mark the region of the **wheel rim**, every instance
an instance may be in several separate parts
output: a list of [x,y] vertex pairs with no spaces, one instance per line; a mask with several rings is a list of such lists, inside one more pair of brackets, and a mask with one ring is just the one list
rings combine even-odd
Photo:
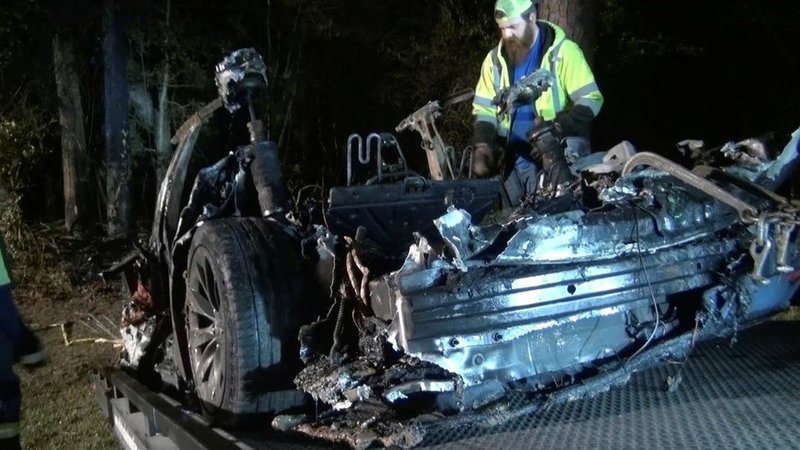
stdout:
[[224,393],[226,364],[224,319],[220,313],[221,293],[218,278],[213,269],[209,255],[205,248],[196,248],[190,267],[187,297],[187,337],[189,353],[196,390],[201,400],[216,406],[221,406]]

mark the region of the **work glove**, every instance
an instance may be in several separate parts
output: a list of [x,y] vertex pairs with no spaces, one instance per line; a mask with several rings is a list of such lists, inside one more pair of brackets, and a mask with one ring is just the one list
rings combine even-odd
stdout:
[[560,130],[557,124],[548,121],[538,123],[531,132],[528,137],[532,147],[530,155],[533,160],[541,164],[543,173],[543,196],[558,196],[564,193],[566,187],[574,181],[574,177],[569,168],[561,142]]
[[495,162],[494,153],[491,147],[485,143],[476,143],[473,149],[472,167],[472,171],[474,175],[480,178],[491,176],[495,167]]

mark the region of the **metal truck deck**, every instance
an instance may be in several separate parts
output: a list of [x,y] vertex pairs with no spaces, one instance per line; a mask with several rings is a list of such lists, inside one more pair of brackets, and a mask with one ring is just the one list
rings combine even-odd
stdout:
[[[788,322],[771,321],[738,334],[735,345],[728,339],[704,342],[698,345],[684,364],[667,365],[634,374],[628,384],[590,398],[554,406],[545,410],[508,419],[509,411],[490,414],[487,419],[467,425],[455,419],[427,427],[425,439],[418,448],[436,449],[613,448],[800,448],[797,416],[800,404],[800,321]],[[212,427],[168,397],[152,392],[125,373],[116,369],[95,376],[93,381],[98,402],[124,448],[169,449],[265,449],[269,448],[304,449],[337,448],[333,444],[256,430],[225,431]],[[667,379],[676,376],[680,368],[681,381],[668,392]],[[512,400],[510,410],[524,406],[525,398],[521,394]]]

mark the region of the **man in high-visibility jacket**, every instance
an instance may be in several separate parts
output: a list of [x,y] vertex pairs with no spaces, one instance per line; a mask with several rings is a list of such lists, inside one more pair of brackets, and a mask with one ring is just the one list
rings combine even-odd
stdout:
[[[515,205],[536,191],[539,169],[543,170],[544,187],[554,194],[574,180],[567,164],[589,153],[588,139],[592,120],[599,113],[603,99],[590,68],[577,44],[567,38],[563,30],[554,24],[537,19],[538,0],[497,0],[495,7],[495,18],[501,33],[501,43],[489,52],[483,62],[473,104],[473,113],[475,117],[473,161],[473,173],[480,177],[493,175],[498,168],[497,159],[498,147],[505,147],[505,157],[502,166],[506,190],[511,204]],[[512,113],[501,116],[494,100],[500,92],[539,68],[548,69],[555,76],[555,84],[536,100],[527,102],[514,109]]]
[[12,279],[3,240],[0,236],[0,449],[20,449],[19,426],[21,400],[19,380],[13,369],[13,365],[18,362],[27,367],[35,367],[43,364],[46,359],[41,343],[31,330],[22,321],[12,297]]

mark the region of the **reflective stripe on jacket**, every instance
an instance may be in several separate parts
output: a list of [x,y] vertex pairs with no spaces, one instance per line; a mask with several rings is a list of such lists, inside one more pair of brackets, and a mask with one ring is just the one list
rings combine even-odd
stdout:
[[0,287],[5,286],[11,284],[11,279],[9,271],[6,260],[6,255],[5,251],[4,244],[0,238]]
[[0,423],[0,440],[5,439],[9,439],[19,435],[19,422],[10,422],[8,423]]
[[[540,28],[547,26],[554,30],[555,36],[553,43],[545,52],[542,61],[542,68],[548,69],[555,75],[556,85],[547,90],[534,104],[536,115],[546,120],[553,120],[557,113],[565,109],[567,105],[585,105],[597,116],[603,104],[603,99],[590,68],[577,44],[566,38],[564,31],[559,27],[551,23],[539,20],[537,22]],[[482,64],[480,78],[476,87],[473,105],[473,114],[477,121],[490,123],[495,127],[499,136],[507,138],[510,125],[510,118],[507,114],[499,124],[497,116],[498,107],[492,105],[492,101],[500,90],[509,87],[509,67],[502,53],[502,42],[488,53]]]

